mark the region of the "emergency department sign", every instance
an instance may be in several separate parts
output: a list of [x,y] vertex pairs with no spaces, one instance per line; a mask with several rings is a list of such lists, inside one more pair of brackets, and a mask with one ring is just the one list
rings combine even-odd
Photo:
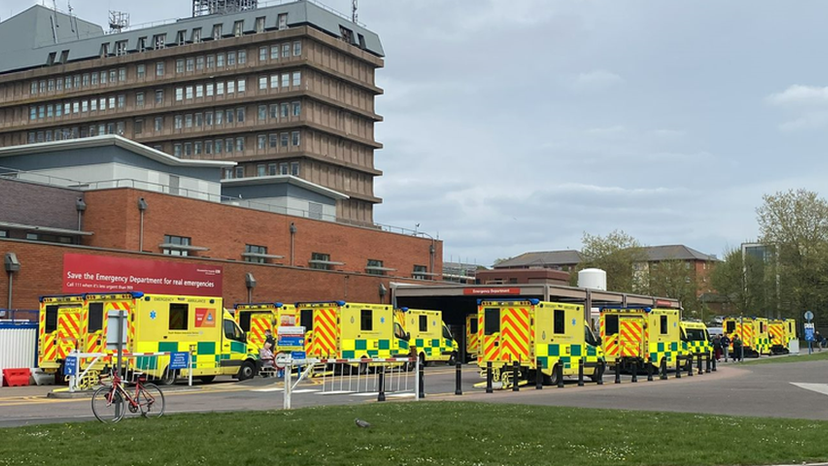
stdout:
[[815,325],[812,323],[806,323],[804,324],[805,336],[805,340],[810,342],[815,341]]

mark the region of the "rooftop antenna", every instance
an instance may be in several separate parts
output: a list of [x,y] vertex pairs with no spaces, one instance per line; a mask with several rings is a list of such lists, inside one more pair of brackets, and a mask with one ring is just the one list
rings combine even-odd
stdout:
[[57,21],[57,17],[56,19],[58,9],[57,8],[57,0],[53,0],[53,10],[50,16],[50,20],[53,37],[53,41],[56,45],[58,43],[57,26],[58,28]]
[[358,0],[352,0],[352,22],[357,23],[358,17]]
[[80,39],[79,35],[79,31],[77,27],[76,20],[76,19],[73,13],[74,10],[71,5],[71,0],[67,0],[68,12],[70,21],[70,25],[71,31],[75,33],[78,39]]
[[110,33],[120,33],[124,29],[129,28],[130,15],[124,12],[118,11],[109,10],[109,21]]

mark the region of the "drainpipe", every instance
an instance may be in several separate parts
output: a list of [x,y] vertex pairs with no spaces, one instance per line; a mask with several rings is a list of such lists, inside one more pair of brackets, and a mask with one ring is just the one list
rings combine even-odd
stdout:
[[138,199],[138,207],[140,214],[140,219],[139,240],[139,252],[143,252],[144,215],[148,205],[143,197]]
[[296,225],[292,222],[289,227],[290,235],[290,265],[294,267],[295,238],[295,235],[297,231]]
[[76,200],[76,209],[78,213],[78,221],[77,230],[80,231],[82,230],[82,219],[83,213],[86,209],[86,205],[82,197]]

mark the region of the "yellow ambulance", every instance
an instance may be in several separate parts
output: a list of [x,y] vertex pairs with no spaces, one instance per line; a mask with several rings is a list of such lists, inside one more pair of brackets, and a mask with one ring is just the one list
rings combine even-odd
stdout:
[[[208,383],[218,375],[230,375],[242,380],[253,377],[258,371],[258,348],[248,344],[243,333],[228,311],[223,308],[221,297],[155,295],[138,292],[114,292],[110,293],[88,293],[81,296],[79,341],[88,343],[81,352],[116,353],[111,341],[117,337],[117,330],[109,326],[117,324],[117,315],[122,312],[126,319],[124,350],[129,357],[130,369],[141,371],[165,384],[174,383],[176,376],[189,376],[189,369],[169,370],[170,356],[132,356],[149,353],[192,352],[194,366],[192,375]],[[56,297],[43,297],[41,301],[42,334],[47,334],[50,308]],[[93,369],[93,373],[103,367],[103,361],[99,361]],[[90,361],[83,360],[81,370]]]
[[768,320],[767,318],[745,317],[743,318],[727,318],[723,320],[723,331],[731,340],[730,350],[732,355],[734,350],[732,342],[735,335],[739,336],[742,342],[742,346],[744,353],[744,357],[755,358],[761,355],[771,355],[771,349]]
[[[92,352],[97,349],[97,340],[93,338],[86,338],[81,319],[84,302],[84,295],[65,295],[61,296],[44,296],[40,298],[38,346],[38,365],[45,373],[55,373],[55,383],[59,383],[64,379],[61,368],[66,357],[74,350],[85,352]],[[93,327],[100,324],[93,323]]]
[[580,365],[585,363],[584,374],[594,379],[600,377],[606,365],[601,345],[585,322],[583,305],[539,301],[538,299],[495,299],[478,301],[478,338],[481,346],[478,361],[481,377],[486,377],[487,364],[492,362],[493,380],[502,382],[504,388],[516,383],[511,379],[514,361],[518,362],[520,368],[519,376],[521,380],[536,380],[537,371],[540,371],[544,385],[558,383],[556,367],[561,366],[563,376],[577,376]]
[[772,354],[788,354],[790,342],[797,338],[796,329],[796,321],[793,319],[775,319],[768,322],[769,335]]
[[397,310],[403,321],[403,328],[409,335],[409,347],[416,349],[421,364],[426,365],[432,362],[445,362],[450,365],[454,365],[458,356],[459,348],[448,327],[443,321],[441,311],[414,309],[404,308]]
[[[324,302],[297,302],[295,307],[300,319],[300,324],[305,327],[306,333],[305,345],[307,357],[322,359],[347,359],[372,358],[409,357],[409,338],[402,326],[395,318],[393,307],[389,305],[375,304],[350,303],[343,301],[326,301]],[[360,365],[360,369],[367,370],[367,365]]]
[[465,327],[466,337],[465,341],[466,351],[466,361],[476,360],[478,356],[479,350],[478,327],[478,318],[477,313],[473,313],[466,316],[466,323]]
[[706,325],[698,321],[681,321],[679,325],[681,333],[681,338],[683,353],[685,355],[691,355],[695,357],[701,355],[703,359],[712,358],[712,347]]
[[640,307],[605,307],[600,310],[599,328],[603,349],[609,365],[614,367],[619,363],[621,371],[632,371],[636,368],[641,370],[646,369],[646,364],[653,366],[654,372],[658,370],[662,361],[669,367],[674,367],[678,356],[684,356],[683,344],[680,338],[679,313],[678,309]]
[[[248,303],[236,304],[234,316],[236,321],[246,336],[248,345],[259,348],[263,347],[266,339],[265,331],[270,330],[273,336],[274,340],[278,341],[278,328],[282,326],[292,327],[300,325],[295,306],[278,302],[274,303]],[[272,350],[275,355],[283,351],[277,345]]]

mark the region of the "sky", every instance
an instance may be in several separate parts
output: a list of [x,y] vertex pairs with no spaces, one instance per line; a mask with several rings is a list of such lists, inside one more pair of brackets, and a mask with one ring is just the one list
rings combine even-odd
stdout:
[[[758,235],[755,209],[762,204],[762,195],[799,188],[822,192],[828,173],[828,86],[828,62],[819,51],[828,41],[828,2],[707,1],[395,0],[360,0],[359,20],[380,36],[385,50],[385,67],[377,71],[377,83],[385,92],[376,99],[376,109],[385,119],[376,125],[376,137],[385,147],[375,153],[375,166],[385,173],[375,181],[375,194],[384,199],[375,209],[375,222],[425,232],[444,241],[444,259],[490,265],[494,260],[532,251],[580,248],[583,234],[603,235],[620,228],[646,245],[683,244],[706,253],[718,255]],[[189,0],[73,0],[77,16],[105,25],[107,9],[130,12],[133,24],[190,15]],[[4,18],[38,2],[0,0],[0,17]],[[351,0],[326,0],[324,4],[349,13]],[[65,10],[67,0],[58,0],[58,8]]]

